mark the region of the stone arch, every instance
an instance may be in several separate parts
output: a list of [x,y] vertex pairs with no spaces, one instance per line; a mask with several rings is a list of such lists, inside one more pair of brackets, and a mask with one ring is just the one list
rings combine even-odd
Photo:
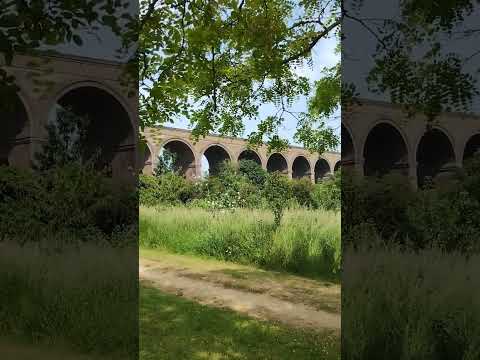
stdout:
[[245,150],[241,151],[238,157],[238,161],[245,160],[250,160],[255,161],[258,165],[262,166],[262,161],[260,156],[256,151],[249,149],[243,149]]
[[154,151],[152,151],[151,145],[147,142],[146,141],[142,152],[140,152],[142,169],[141,169],[143,174],[151,175],[153,173],[154,169]]
[[[167,140],[163,143],[161,148],[166,150],[173,154],[175,158],[174,165],[173,163],[174,168],[178,170],[182,176],[190,179],[195,177],[196,171],[196,159],[195,152],[192,146],[186,141],[182,139],[176,138],[172,138]],[[159,156],[162,154],[160,152]]]
[[380,176],[393,171],[408,175],[408,146],[405,137],[397,127],[390,122],[382,121],[373,126],[369,132],[364,144],[363,154],[364,158],[364,175],[369,176],[376,175]]
[[287,175],[288,173],[288,163],[285,157],[280,153],[274,153],[269,156],[269,157],[267,161],[267,171],[270,172],[275,172],[277,171],[282,173],[283,174]]
[[[95,81],[83,81],[72,82],[65,86],[60,90],[58,92],[49,105],[49,109],[52,109],[64,95],[74,90],[81,88],[95,88],[103,91],[107,93],[117,101],[123,108],[128,114],[131,125],[133,129],[136,129],[138,125],[136,121],[137,109],[132,109],[126,101],[124,96],[120,95],[117,91],[101,82]],[[135,140],[136,139],[135,134],[131,137]]]
[[90,157],[99,151],[100,155],[97,161],[97,168],[110,168],[112,176],[121,177],[132,175],[135,167],[136,149],[134,118],[122,99],[112,91],[101,84],[94,82],[80,82],[71,85],[64,89],[56,99],[51,111],[49,121],[54,121],[59,116],[63,116],[68,113],[72,113],[77,116],[90,119],[87,128],[85,157]]
[[8,99],[0,105],[0,165],[28,167],[30,162],[29,151],[15,151],[29,143],[31,114],[26,101],[21,92],[13,93],[12,91],[10,99],[10,94],[6,95]]
[[315,178],[315,182],[317,183],[329,175],[331,171],[329,163],[324,158],[320,158],[316,161],[314,170]]
[[453,143],[448,135],[440,128],[436,127],[425,132],[418,142],[416,149],[417,171],[417,180],[420,187],[424,184],[426,177],[435,178],[442,173],[450,173],[455,167],[455,156]]
[[480,156],[480,134],[475,134],[468,139],[463,150],[463,154],[462,158],[463,162],[473,157],[474,156]]
[[226,161],[230,161],[231,162],[233,158],[228,149],[224,145],[217,143],[211,144],[204,150],[202,155],[204,156],[208,162],[209,168],[209,175],[216,175],[220,169],[221,165]]
[[308,159],[301,155],[295,158],[292,164],[292,178],[296,179],[305,178],[310,178],[311,174],[311,166],[308,160]]
[[353,139],[350,131],[342,122],[341,127],[341,162],[346,166],[353,166],[355,162],[355,149]]

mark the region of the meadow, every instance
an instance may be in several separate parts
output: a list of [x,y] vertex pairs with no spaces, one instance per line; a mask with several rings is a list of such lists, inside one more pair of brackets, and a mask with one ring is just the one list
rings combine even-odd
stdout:
[[[137,311],[138,303],[137,257],[132,255],[138,252],[134,249],[126,248],[115,249],[104,245],[65,246],[61,249],[30,244],[21,246],[16,243],[5,241],[0,243],[0,336],[3,344],[18,344],[19,349],[27,348],[38,349],[38,353],[43,353],[46,359],[56,348],[73,356],[89,354],[90,358],[111,359],[131,359],[138,351],[138,319]],[[20,344],[31,344],[26,347]]]
[[449,253],[433,248],[416,251],[402,249],[398,246],[389,246],[355,250],[349,249],[344,250],[344,264],[342,280],[342,358],[351,360],[362,359],[380,359],[471,360],[480,359],[480,256],[474,255],[469,258],[459,253]]
[[293,273],[311,277],[339,278],[341,255],[340,214],[321,210],[300,209],[287,211],[279,227],[274,226],[273,214],[264,210],[241,209],[217,211],[210,211],[198,208],[181,206],[173,207],[151,207],[141,206],[139,220],[140,246],[146,248],[157,248],[176,253],[211,257],[221,260],[253,265],[268,269]]

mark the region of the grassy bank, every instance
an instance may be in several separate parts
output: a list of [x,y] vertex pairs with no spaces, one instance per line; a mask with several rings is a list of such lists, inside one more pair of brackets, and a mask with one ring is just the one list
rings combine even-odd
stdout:
[[138,307],[137,264],[134,249],[114,249],[107,246],[87,245],[57,249],[47,249],[34,245],[21,246],[11,243],[0,243],[0,337],[7,339],[13,337],[28,344],[49,347],[53,351],[58,347],[71,349],[72,353],[98,355],[105,359],[127,359],[137,352],[138,315],[134,309]]
[[308,276],[325,276],[334,277],[338,274],[340,262],[340,214],[320,211],[294,210],[287,212],[279,228],[273,227],[273,217],[268,211],[254,210],[238,210],[212,213],[202,209],[178,207],[172,208],[156,208],[140,207],[140,245],[147,248],[158,248],[178,253],[208,256],[223,260],[255,265],[274,270],[281,270]]
[[353,252],[349,250],[344,253],[345,265],[342,286],[342,358],[352,360],[359,359],[380,359],[471,360],[480,358],[480,256],[473,256],[467,261],[463,255],[445,254],[437,250],[426,250],[418,253],[402,252],[396,248]]
[[209,359],[213,360],[228,359],[304,359],[327,360],[340,358],[340,342],[333,334],[300,331],[271,323],[262,322],[243,316],[231,311],[212,308],[194,303],[174,296],[165,294],[155,289],[142,286],[140,294],[140,360],[160,359],[164,360],[191,359]]

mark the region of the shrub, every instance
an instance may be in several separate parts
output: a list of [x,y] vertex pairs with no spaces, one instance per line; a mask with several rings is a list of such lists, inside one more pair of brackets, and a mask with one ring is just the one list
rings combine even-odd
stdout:
[[83,241],[100,242],[111,239],[112,234],[122,228],[136,225],[138,214],[136,210],[138,202],[135,192],[130,189],[123,189],[114,184],[102,174],[88,167],[84,167],[78,164],[71,164],[60,168],[55,168],[39,173],[32,171],[23,171],[5,168],[0,170],[0,197],[2,201],[0,205],[0,232],[4,238],[11,239],[21,242],[41,241],[54,237],[61,239],[74,237]]
[[159,203],[161,197],[159,183],[158,178],[142,174],[139,174],[139,201],[141,205],[153,206]]
[[301,206],[308,207],[314,207],[314,202],[312,196],[313,189],[314,187],[310,179],[302,178],[303,179],[292,180],[292,194],[293,196]]
[[274,222],[277,228],[280,224],[287,201],[292,197],[290,183],[288,178],[278,172],[273,172],[267,176],[264,192],[265,197],[267,201],[269,207],[272,211],[274,215]]
[[267,177],[267,172],[258,164],[252,160],[242,160],[239,162],[239,166],[238,170],[240,174],[244,176],[252,183],[261,189],[264,185]]
[[159,196],[160,202],[170,204],[186,203],[191,200],[194,196],[194,188],[192,184],[187,180],[181,176],[177,175],[173,173],[166,173],[163,175],[158,177]]
[[413,243],[416,248],[422,248],[429,247],[433,245],[447,251],[459,250],[465,252],[471,252],[479,249],[478,240],[480,237],[480,225],[478,222],[478,215],[480,212],[480,202],[462,186],[457,184],[448,188],[424,190],[418,193],[414,202],[409,205],[407,209],[407,219],[411,227],[409,238]]
[[312,194],[313,202],[317,208],[320,208],[329,211],[340,211],[341,205],[341,175],[340,171],[336,171],[333,178],[326,179],[316,184],[315,185]]
[[345,220],[343,230],[345,233],[344,242],[355,241],[355,233],[353,230],[358,226],[364,223],[374,224],[377,232],[382,238],[403,241],[406,239],[407,235],[411,229],[407,216],[407,206],[414,201],[416,194],[409,182],[404,176],[391,174],[381,178],[372,177],[342,176],[341,195],[341,204],[342,218]]

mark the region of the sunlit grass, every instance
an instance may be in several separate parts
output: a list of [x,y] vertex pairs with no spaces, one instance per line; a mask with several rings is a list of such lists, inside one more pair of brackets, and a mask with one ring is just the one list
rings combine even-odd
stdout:
[[273,227],[273,215],[267,211],[243,209],[213,213],[202,209],[178,207],[170,208],[154,208],[140,207],[140,245],[147,248],[159,248],[179,253],[211,256],[218,259],[256,265],[271,269],[282,270],[309,276],[318,276],[323,275],[336,276],[339,270],[341,253],[340,238],[340,215],[332,212],[301,210],[287,211],[279,228]]

